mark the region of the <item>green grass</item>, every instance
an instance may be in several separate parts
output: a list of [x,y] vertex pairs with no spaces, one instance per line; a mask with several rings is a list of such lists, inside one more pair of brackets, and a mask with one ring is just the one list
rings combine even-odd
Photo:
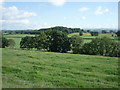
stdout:
[[[100,34],[97,36],[92,36],[88,33],[85,33],[81,36],[79,37],[82,37],[84,39],[84,43],[88,43],[89,42],[94,38],[98,37],[102,37],[106,36],[112,39],[116,39],[118,38],[116,37],[112,37],[112,34],[108,33],[104,34]],[[79,35],[79,33],[72,33],[68,35],[70,37],[74,35]],[[118,40],[116,40],[116,41],[117,41]]]
[[15,42],[15,48],[20,48],[20,44],[21,38],[22,38],[26,36],[34,36],[36,35],[24,34],[10,34],[6,35],[3,35],[8,39],[13,39]]
[[2,70],[3,76],[3,88],[50,88],[118,88],[118,73],[117,69],[118,65],[118,58],[110,57],[97,56],[91,55],[69,54],[62,53],[46,52],[35,51],[31,50],[32,51],[27,50],[13,49],[3,49],[3,62],[2,66],[3,72]]
[[26,34],[9,34],[7,35],[3,35],[7,38],[21,38],[27,36],[34,36],[36,35]]

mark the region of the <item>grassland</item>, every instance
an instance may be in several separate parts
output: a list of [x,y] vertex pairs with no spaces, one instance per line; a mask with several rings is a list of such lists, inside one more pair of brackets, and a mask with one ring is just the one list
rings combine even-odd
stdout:
[[[3,71],[3,78],[2,76],[3,82],[3,88],[22,88],[20,87],[27,88],[87,88],[118,88],[118,69],[117,71],[118,65],[118,58],[112,57],[94,56],[90,55],[86,55],[63,53],[44,52],[32,50],[21,50],[19,44],[22,37],[29,36],[33,36],[35,35],[21,34],[14,34],[12,35],[5,35],[6,38],[15,40],[16,45],[14,49],[10,49],[10,48],[3,49],[3,63],[2,67]],[[85,34],[82,36],[84,39],[85,43],[91,41],[90,39],[88,40],[84,38],[96,38],[93,36],[88,35],[90,34]],[[110,34],[100,34],[100,36],[108,36],[112,38]],[[67,36],[78,35],[78,33],[77,33],[73,33]]]
[[118,88],[118,69],[117,71],[118,65],[118,58],[111,57],[95,56],[75,54],[56,53],[50,52],[44,52],[29,50],[10,49],[6,48],[7,49],[3,49],[3,63],[2,67],[3,71],[3,88],[22,88],[20,87],[27,88],[87,88]]
[[[91,34],[89,33],[83,33],[83,35],[79,37],[82,37],[84,41],[84,43],[88,43],[89,42],[94,38],[98,37],[102,37],[106,36],[112,39],[117,39],[117,37],[112,37],[112,34],[108,33],[104,34],[100,34],[97,36],[91,36]],[[79,33],[72,33],[68,35],[70,37],[74,35],[79,35]]]
[[25,37],[26,36],[34,36],[36,35],[24,34],[11,34],[7,35],[3,35],[8,39],[13,39],[14,40],[16,44],[15,43],[15,48],[20,48],[20,44],[21,38]]

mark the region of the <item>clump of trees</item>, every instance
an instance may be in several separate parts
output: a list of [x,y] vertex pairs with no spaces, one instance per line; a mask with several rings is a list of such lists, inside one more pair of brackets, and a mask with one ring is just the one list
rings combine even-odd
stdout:
[[44,49],[46,49],[48,51],[55,52],[59,52],[63,53],[64,51],[64,53],[70,50],[70,42],[68,36],[64,33],[60,31],[53,30],[49,30],[51,31],[41,32],[42,33],[38,36],[32,37],[26,37],[22,38],[20,44],[20,48],[26,49],[24,48],[30,49],[35,48],[39,50]]
[[8,47],[9,46],[9,42],[8,39],[7,39],[4,37],[1,38],[2,44],[0,47],[3,48]]
[[120,37],[120,30],[116,32],[116,34],[119,38]]
[[1,37],[0,39],[1,45],[0,43],[0,48],[6,48],[7,47],[14,48],[15,44],[15,41],[12,39],[8,39],[4,37]]
[[116,57],[120,57],[120,42],[114,41],[107,37],[99,37],[92,39],[92,41],[88,43],[83,44],[83,40],[79,35],[75,35],[69,38],[64,32],[55,30],[49,30],[51,31],[46,31],[39,33],[41,34],[34,37],[29,37],[27,36],[21,39],[20,46],[20,48],[25,49],[32,49],[34,48],[38,50],[42,50],[43,49],[47,51],[53,52],[57,52],[66,53],[68,51],[73,50],[71,51],[75,54],[80,54],[97,55],[107,56]]
[[70,40],[71,46],[71,50],[72,50],[74,54],[76,54],[80,53],[81,48],[82,48],[83,43],[83,39],[79,36],[75,35],[71,37]]
[[79,53],[83,54],[94,55],[110,56],[113,57],[120,57],[120,50],[119,46],[120,48],[120,43],[112,40],[110,38],[106,37],[101,37],[103,38],[99,38],[91,39],[93,40],[89,43],[85,43],[82,47]]
[[79,34],[81,37],[83,35],[83,31],[80,31]]
[[56,27],[46,28],[35,30],[13,30],[15,31],[9,30],[3,30],[2,32],[6,34],[30,34],[39,35],[41,31],[42,32],[53,30],[61,31],[67,34],[78,32],[82,30],[85,31],[83,29],[77,28],[69,28],[61,26],[54,26]]
[[90,32],[91,36],[98,36],[99,33],[96,31],[92,31],[94,32]]

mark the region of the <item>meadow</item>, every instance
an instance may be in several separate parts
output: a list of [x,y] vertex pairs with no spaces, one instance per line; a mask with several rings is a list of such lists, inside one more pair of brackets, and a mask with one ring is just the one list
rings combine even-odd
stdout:
[[2,69],[3,88],[22,88],[20,87],[27,88],[87,88],[118,88],[118,70],[117,72],[118,64],[118,58],[111,57],[107,57],[90,55],[71,54],[65,53],[44,52],[43,52],[31,50],[27,50],[13,49],[5,48],[7,49],[3,49],[3,56]]
[[[15,40],[16,46],[15,44],[15,48],[9,48],[2,49],[3,53],[2,64],[2,72],[3,88],[22,88],[20,87],[27,88],[118,88],[118,58],[116,57],[110,57],[91,55],[74,54],[66,53],[65,53],[44,52],[35,50],[22,50],[19,48],[19,44],[22,37],[29,36],[33,36],[35,35],[22,34],[16,35],[18,34],[15,34],[11,35],[5,35],[5,37],[11,39]],[[84,35],[81,37],[95,38],[93,35],[93,37],[89,35]],[[90,39],[88,42],[91,41]],[[73,35],[75,34],[74,32]]]

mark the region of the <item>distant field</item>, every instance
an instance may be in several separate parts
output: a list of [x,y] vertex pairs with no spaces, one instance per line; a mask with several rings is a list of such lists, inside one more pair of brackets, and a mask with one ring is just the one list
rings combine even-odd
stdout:
[[24,34],[10,34],[8,35],[4,35],[5,37],[9,39],[13,39],[14,40],[16,44],[15,43],[15,48],[20,48],[20,44],[21,38],[25,37],[26,36],[34,36],[36,35]]
[[47,52],[33,51],[16,49],[3,49],[3,58],[2,63],[3,61],[2,69],[3,69],[2,73],[3,73],[2,77],[3,81],[3,88],[50,88],[118,88],[118,69],[117,71],[118,65],[118,58],[111,57],[107,57],[90,55],[70,54],[61,53]]
[[[102,37],[106,36],[112,39],[117,39],[117,37],[112,37],[112,34],[106,33],[108,34],[99,34],[99,36],[91,36],[90,33],[83,33],[83,35],[79,37],[82,37],[84,39],[84,43],[87,43],[91,41],[91,39],[98,37]],[[74,35],[79,35],[79,33],[72,33],[68,35],[70,37]]]
[[[90,33],[82,33],[84,34],[80,37],[85,38],[93,38],[106,36],[111,38],[112,39],[116,38],[111,36],[113,35],[109,33],[105,34],[99,34],[99,36],[91,36]],[[74,35],[79,35],[79,33],[72,33],[68,35],[70,37]]]

